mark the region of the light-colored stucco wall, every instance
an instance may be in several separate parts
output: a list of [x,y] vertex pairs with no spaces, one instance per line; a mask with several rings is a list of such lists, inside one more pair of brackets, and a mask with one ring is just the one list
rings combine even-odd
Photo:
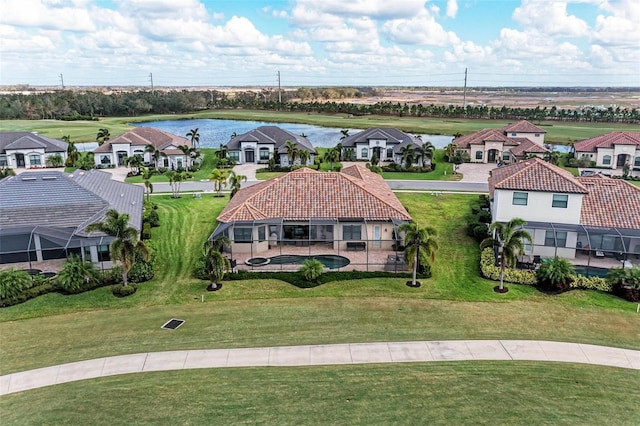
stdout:
[[514,132],[508,132],[505,136],[512,138],[526,138],[530,140],[540,146],[544,145],[544,133],[536,133]]
[[[492,208],[492,216],[494,221],[506,222],[514,218],[520,218],[527,221],[546,222],[573,224],[579,224],[582,200],[583,194],[568,194],[567,208],[552,207],[553,197],[554,193],[550,192],[522,191],[502,190],[496,189],[494,192],[494,198]],[[527,205],[513,205],[513,196],[514,192],[524,192],[528,193]]]

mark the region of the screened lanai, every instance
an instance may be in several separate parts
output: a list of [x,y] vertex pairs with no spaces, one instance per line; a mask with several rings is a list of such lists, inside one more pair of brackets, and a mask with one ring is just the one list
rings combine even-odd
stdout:
[[640,265],[640,229],[563,224],[547,222],[528,222],[525,227],[533,237],[533,243],[526,246],[526,251],[520,260],[525,263],[558,256],[570,260],[574,265],[604,268],[609,268]]
[[236,269],[251,270],[297,270],[307,257],[317,257],[327,268],[337,270],[369,270],[406,271],[407,267],[403,259],[403,245],[397,229],[404,222],[395,219],[388,221],[373,221],[362,218],[315,218],[303,221],[297,220],[271,219],[220,223],[209,239],[214,240],[223,235],[232,242],[223,248]]

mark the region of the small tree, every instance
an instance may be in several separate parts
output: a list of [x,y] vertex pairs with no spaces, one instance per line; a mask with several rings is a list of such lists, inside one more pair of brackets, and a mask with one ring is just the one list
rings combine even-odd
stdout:
[[541,264],[537,272],[537,278],[542,287],[549,290],[560,291],[565,291],[569,289],[569,284],[572,278],[575,274],[575,267],[566,259],[558,257],[553,258]]
[[321,276],[323,272],[324,266],[321,262],[316,259],[310,258],[312,259],[306,259],[302,265],[300,271],[305,279],[310,282],[315,282]]
[[205,267],[210,283],[208,290],[215,291],[221,288],[222,284],[219,282],[223,280],[225,274],[231,267],[229,259],[224,256],[221,252],[222,246],[226,238],[224,240],[220,238],[214,241],[207,241],[204,247]]
[[69,259],[64,264],[63,268],[58,275],[58,281],[62,289],[70,293],[79,291],[85,284],[99,280],[99,274],[92,262],[84,261],[77,255],[71,255]]
[[103,145],[102,144],[110,139],[110,131],[106,128],[100,128],[97,134],[96,140],[98,141],[99,145]]
[[216,197],[221,197],[221,191],[227,184],[227,172],[216,168],[217,169],[213,169],[208,178],[214,183],[214,188],[216,192]]
[[231,171],[229,175],[229,184],[231,188],[230,198],[234,198],[233,197],[241,188],[241,184],[243,181],[247,181],[247,177],[246,176],[237,174],[233,171]]
[[404,233],[405,244],[406,248],[404,253],[405,261],[412,269],[412,276],[411,287],[418,287],[419,285],[416,280],[420,261],[426,257],[433,261],[435,258],[435,253],[438,249],[438,245],[434,237],[436,233],[435,229],[428,227],[420,228],[417,223],[413,222],[403,224],[398,228],[398,232]]

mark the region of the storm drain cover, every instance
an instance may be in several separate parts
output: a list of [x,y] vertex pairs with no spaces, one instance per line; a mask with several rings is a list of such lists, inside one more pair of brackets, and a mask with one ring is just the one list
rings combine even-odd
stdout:
[[180,319],[172,319],[168,321],[160,328],[174,330],[181,326],[185,321]]

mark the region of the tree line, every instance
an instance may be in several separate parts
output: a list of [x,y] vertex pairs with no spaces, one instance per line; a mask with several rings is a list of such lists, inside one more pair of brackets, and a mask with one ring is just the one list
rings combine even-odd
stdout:
[[362,104],[334,101],[340,99],[375,95],[375,91],[355,88],[301,88],[296,90],[282,91],[279,95],[276,90],[244,91],[229,93],[213,90],[132,91],[107,94],[96,91],[63,90],[36,94],[0,94],[0,119],[33,119],[90,120],[99,117],[139,116],[146,114],[162,114],[187,113],[210,109],[256,109],[280,111],[325,113],[342,113],[357,116],[374,114],[392,116],[514,120],[525,119],[533,121],[552,120],[550,121],[640,123],[640,111],[635,108],[624,108],[617,106],[585,106],[572,109],[549,106],[529,108],[502,106],[470,105],[465,106],[391,102],[378,102],[371,104]]

